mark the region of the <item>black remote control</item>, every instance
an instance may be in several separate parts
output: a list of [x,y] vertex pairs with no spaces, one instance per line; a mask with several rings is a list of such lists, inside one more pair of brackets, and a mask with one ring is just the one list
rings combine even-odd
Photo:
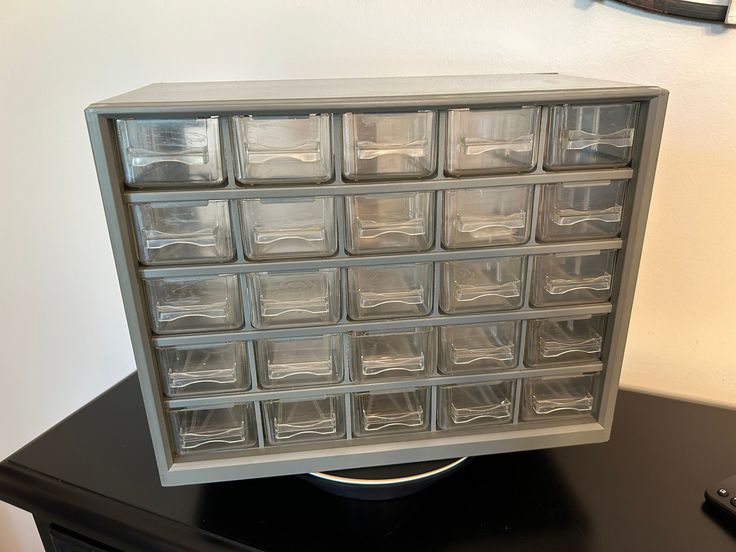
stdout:
[[736,517],[736,475],[724,480],[714,487],[708,487],[705,492],[705,497],[708,502],[715,505],[735,517]]

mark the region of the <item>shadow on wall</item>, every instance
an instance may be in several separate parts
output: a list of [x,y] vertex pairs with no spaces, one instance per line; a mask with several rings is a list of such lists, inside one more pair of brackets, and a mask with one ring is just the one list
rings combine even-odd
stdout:
[[665,21],[676,24],[703,28],[705,34],[710,35],[720,35],[729,30],[728,26],[722,23],[716,23],[666,15],[649,11],[612,0],[573,0],[574,7],[579,10],[588,10],[596,4],[605,4],[607,7],[646,18]]

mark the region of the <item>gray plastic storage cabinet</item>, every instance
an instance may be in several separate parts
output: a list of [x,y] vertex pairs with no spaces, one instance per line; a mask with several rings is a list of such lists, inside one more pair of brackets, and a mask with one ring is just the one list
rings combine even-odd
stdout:
[[609,437],[667,97],[661,88],[544,74],[535,75],[393,78],[227,83],[155,84],[91,106],[86,112],[126,313],[162,484],[172,485],[330,470],[598,442]]

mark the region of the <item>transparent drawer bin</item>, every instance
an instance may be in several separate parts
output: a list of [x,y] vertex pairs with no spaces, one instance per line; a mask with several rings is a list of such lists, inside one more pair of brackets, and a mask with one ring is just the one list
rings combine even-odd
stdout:
[[315,337],[269,339],[255,341],[256,362],[259,382],[263,389],[299,387],[339,383],[343,377],[343,351],[341,334],[329,334]]
[[558,376],[536,378],[525,380],[523,386],[523,403],[521,411],[522,419],[527,421],[534,420],[568,417],[591,416],[596,402],[595,391],[595,386],[597,378],[593,373],[588,375]]
[[529,239],[532,195],[532,186],[508,186],[458,190],[448,190],[444,192],[443,246],[450,249],[499,246],[524,243]]
[[606,315],[599,315],[579,318],[559,319],[533,320],[528,321],[525,365],[531,367],[596,362],[601,360]]
[[513,108],[482,110],[460,109],[447,110],[447,160],[446,175],[455,176],[529,172],[535,168],[540,107],[518,107]]
[[240,202],[243,221],[243,240],[246,258],[253,260],[264,260],[288,258],[325,257],[335,255],[337,248],[336,223],[333,197],[312,197],[314,198],[276,199],[247,199]]
[[520,334],[520,324],[517,320],[492,323],[467,325],[449,325],[439,327],[440,340],[438,371],[443,374],[451,375],[462,374],[495,372],[515,368],[518,362],[518,349]]
[[207,262],[227,262],[234,258],[228,201],[211,201],[160,202],[131,205],[131,211],[135,230],[139,262],[146,265],[159,265]]
[[244,116],[233,116],[235,134],[237,165],[237,179],[241,182],[249,184],[286,183],[322,183],[331,180],[333,176],[333,160],[330,125],[331,118],[329,114],[313,114],[300,116],[266,117]]
[[535,256],[533,262],[533,283],[530,303],[537,307],[595,303],[608,301],[611,296],[613,281],[613,272],[616,255],[616,250],[607,250],[571,253],[559,253]]
[[353,320],[362,320],[384,318],[415,317],[428,315],[432,308],[433,284],[433,263],[417,263],[409,265],[391,265],[367,267],[348,267],[348,316]]
[[247,274],[247,279],[251,302],[251,321],[254,327],[261,329],[278,327],[328,325],[336,323],[340,317],[340,308],[338,270],[333,267],[305,272],[263,272]]
[[237,329],[243,325],[243,317],[242,304],[237,275],[219,275],[200,277],[177,277],[144,279],[151,317],[153,333],[168,334]]
[[214,117],[191,119],[120,119],[116,121],[119,145],[125,181],[128,186],[141,188],[177,185],[208,186],[217,185],[224,182],[218,118]]
[[403,113],[345,113],[342,120],[343,128],[343,174],[346,179],[352,180],[425,178],[433,175],[436,170],[437,158],[437,134],[436,111],[420,111]]
[[482,425],[499,425],[509,423],[513,420],[513,390],[514,386],[512,381],[504,381],[487,384],[481,384],[442,386],[438,387],[438,425],[442,430]]
[[399,391],[366,392],[353,395],[353,433],[359,437],[399,433],[419,432],[429,430],[429,388],[420,388]]
[[523,302],[524,278],[526,259],[522,257],[502,257],[490,259],[462,261],[450,261],[441,263],[442,277],[442,286],[440,302],[440,309],[447,314],[508,310],[520,308]]
[[369,382],[382,380],[422,378],[430,376],[435,371],[437,355],[436,330],[430,326],[405,330],[348,332],[348,336],[351,377],[354,382]]
[[202,394],[212,394],[247,390],[250,385],[247,368],[245,342],[228,342],[219,344],[205,345],[187,345],[160,347],[156,349],[159,366],[163,381],[164,391],[167,396],[176,396]]
[[628,165],[631,159],[639,108],[639,103],[626,103],[622,104],[572,105],[553,106],[550,111],[551,119],[545,167],[558,170],[581,168],[600,168],[624,166]]
[[322,397],[303,399],[280,399],[263,402],[263,410],[266,442],[270,445],[279,445],[309,441],[321,441],[345,438],[344,410],[344,395],[331,395]]
[[246,449],[256,446],[257,442],[255,423],[254,407],[252,403],[238,405],[204,409],[188,409],[170,410],[171,425],[177,453],[183,455],[199,452],[217,452]]
[[432,247],[434,238],[434,195],[431,191],[410,193],[372,194],[346,197],[346,250],[352,254],[399,252],[415,252],[424,251]]
[[543,186],[540,207],[540,219],[537,233],[539,240],[547,242],[600,239],[617,237],[622,229],[623,206],[626,180],[573,183],[561,183]]

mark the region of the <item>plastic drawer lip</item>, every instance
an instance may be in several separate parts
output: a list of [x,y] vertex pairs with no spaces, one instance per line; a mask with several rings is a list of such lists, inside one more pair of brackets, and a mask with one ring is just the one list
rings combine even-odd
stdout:
[[312,337],[298,338],[264,339],[255,341],[256,361],[256,368],[261,387],[265,389],[274,389],[312,387],[337,384],[343,380],[343,335],[335,333]]
[[599,376],[595,374],[572,374],[574,375],[542,377],[534,378],[524,381],[524,420],[564,417],[592,415],[596,402],[595,389]]
[[513,422],[516,382],[513,380],[501,380],[493,382],[449,385],[438,386],[438,430],[448,430],[477,425],[499,425]]
[[429,393],[427,388],[409,389],[371,392],[362,392],[354,394],[352,402],[355,413],[355,425],[354,432],[358,438],[374,434],[412,432],[427,430],[429,425],[428,414]]
[[546,254],[535,256],[533,263],[533,278],[532,295],[530,299],[531,304],[535,306],[577,304],[588,304],[606,301],[610,298],[614,283],[614,273],[617,254],[616,250],[601,250],[580,252]]
[[267,444],[271,446],[298,442],[340,439],[344,437],[344,426],[342,417],[343,403],[341,395],[327,395],[318,397],[299,399],[273,399],[262,403],[267,431]]
[[430,374],[434,369],[436,361],[436,331],[434,327],[423,327],[403,330],[381,330],[366,332],[348,332],[348,348],[353,379],[355,381],[375,381],[391,379],[406,379]]
[[175,430],[177,453],[186,455],[191,453],[208,452],[219,452],[229,450],[238,450],[255,447],[257,443],[255,427],[254,405],[246,404],[233,405],[210,408],[197,408],[177,409],[169,411]]
[[526,256],[511,256],[470,260],[445,261],[440,263],[442,272],[441,276],[442,290],[440,301],[440,309],[447,314],[459,314],[471,312],[488,312],[520,309],[523,305],[525,278]]

